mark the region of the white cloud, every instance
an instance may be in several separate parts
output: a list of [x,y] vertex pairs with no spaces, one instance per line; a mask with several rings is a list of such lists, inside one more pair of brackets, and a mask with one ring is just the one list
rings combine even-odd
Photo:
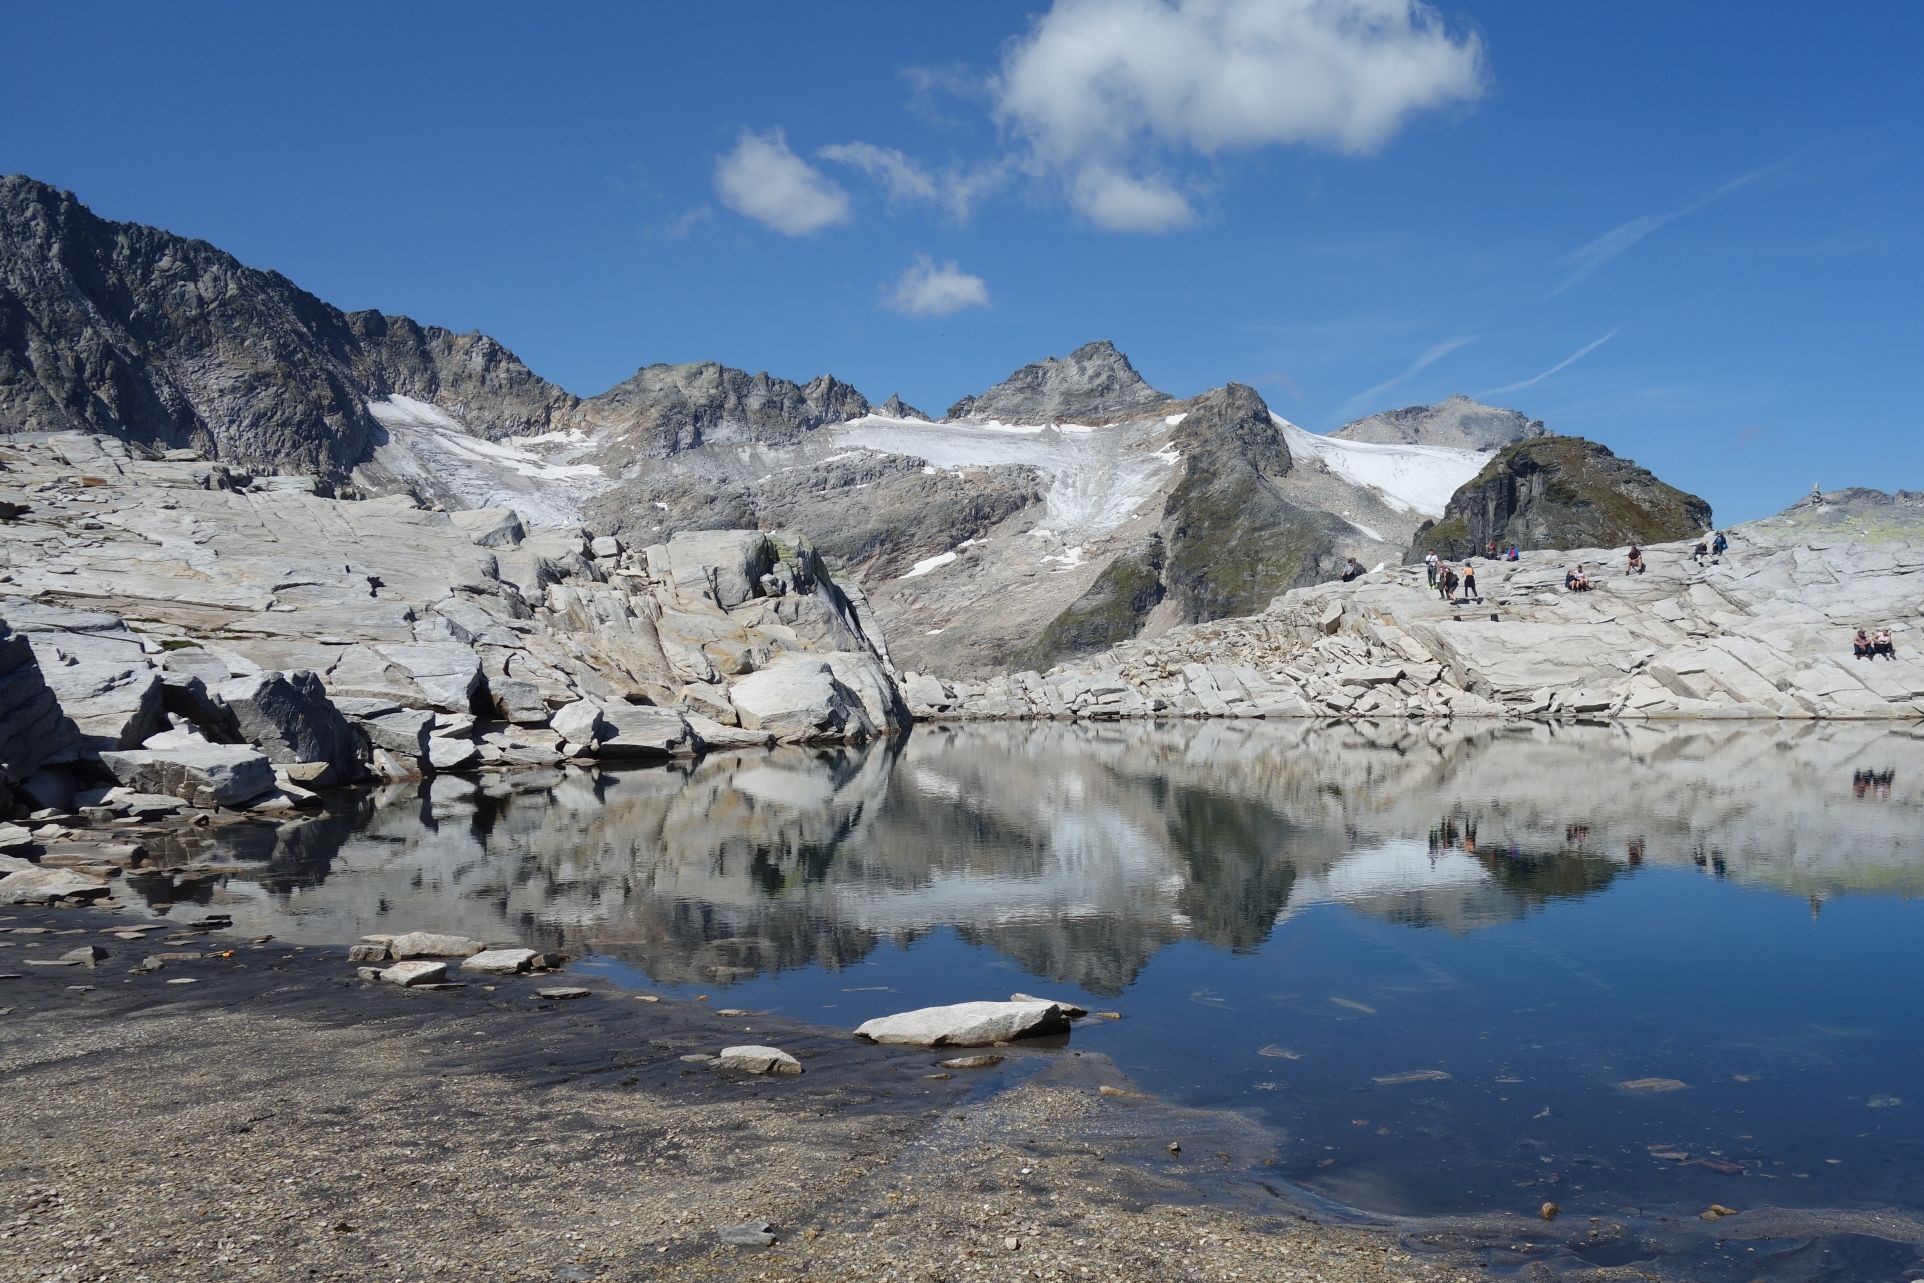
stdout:
[[917,255],[912,264],[894,284],[885,290],[883,305],[892,310],[915,316],[937,316],[948,315],[969,307],[986,307],[991,304],[988,289],[983,278],[962,272],[955,261],[938,264],[927,254]]
[[1456,336],[1433,345],[1420,354],[1400,373],[1351,397],[1346,404],[1353,408],[1363,408],[1374,404],[1381,395],[1406,382],[1436,362],[1474,341],[1474,336]]
[[1599,338],[1587,344],[1542,372],[1522,380],[1478,393],[1479,397],[1502,395],[1530,387],[1547,379],[1574,364],[1599,348],[1615,337],[1619,330],[1614,329]]
[[1411,115],[1477,99],[1484,87],[1483,50],[1475,35],[1451,36],[1433,10],[1416,0],[1059,0],[1009,50],[994,84],[996,114],[1024,142],[1037,171],[1063,178],[1071,201],[1097,224],[1125,230],[1167,230],[1195,220],[1188,199],[1173,183],[1140,175],[1165,167],[1169,158],[1278,145],[1310,145],[1363,154],[1384,144]]
[[1073,204],[1097,226],[1106,230],[1132,232],[1163,232],[1181,229],[1196,222],[1196,214],[1187,197],[1162,180],[1138,178],[1101,164],[1087,164],[1077,172],[1069,185]]
[[807,235],[849,220],[851,209],[847,194],[835,183],[792,152],[780,128],[759,133],[745,129],[734,148],[717,159],[714,182],[719,199],[730,208],[789,236]]
[[1559,294],[1579,283],[1607,263],[1667,224],[1699,211],[1737,190],[1761,179],[1789,164],[1796,157],[1790,156],[1732,179],[1686,205],[1665,213],[1639,216],[1618,225],[1568,256],[1566,260],[1573,270],[1553,291],[1551,295]]

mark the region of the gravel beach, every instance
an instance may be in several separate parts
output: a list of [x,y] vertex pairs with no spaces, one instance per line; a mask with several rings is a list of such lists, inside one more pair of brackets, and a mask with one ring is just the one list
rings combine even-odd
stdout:
[[[1234,1116],[1182,1110],[1129,1093],[1106,1060],[1064,1048],[1019,1051],[991,1070],[941,1070],[946,1053],[863,1045],[837,1033],[596,987],[582,1000],[543,1000],[534,992],[555,982],[517,976],[427,993],[357,980],[342,951],[306,950],[163,930],[136,944],[112,935],[129,920],[93,910],[0,910],[0,1062],[0,1278],[25,1280],[326,1279],[760,1280],[1157,1279],[1447,1280],[1480,1276],[1407,1254],[1389,1231],[1317,1225],[1269,1198],[1245,1174],[1261,1162],[1265,1134]],[[749,1077],[682,1059],[741,1042],[774,1044],[803,1061],[802,1077]],[[35,966],[91,944],[107,952],[93,965]],[[164,952],[204,954],[131,975],[145,956]],[[765,1224],[771,1246],[723,1242],[726,1228],[751,1237]]]

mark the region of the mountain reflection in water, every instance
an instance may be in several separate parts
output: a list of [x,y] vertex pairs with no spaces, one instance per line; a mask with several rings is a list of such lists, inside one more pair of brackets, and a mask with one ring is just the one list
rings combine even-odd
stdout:
[[[226,830],[216,860],[254,861],[217,891],[239,926],[302,942],[341,943],[373,929],[432,928],[616,957],[664,983],[717,984],[778,969],[855,964],[885,942],[905,945],[942,926],[1045,979],[1118,995],[1160,949],[1180,939],[1238,952],[1261,946],[1281,922],[1325,901],[1400,924],[1464,933],[1517,918],[1550,899],[1594,894],[1639,865],[1679,865],[1822,900],[1860,890],[1909,896],[1924,888],[1918,775],[1895,764],[1924,756],[1924,743],[1907,731],[1849,725],[1749,728],[1501,727],[1466,733],[1435,727],[1210,722],[1153,727],[1056,724],[938,727],[862,749],[721,755],[652,770],[535,772],[473,780],[449,777],[347,797],[329,814],[275,833]],[[1852,786],[1866,773],[1882,778],[1881,791]]]
[[1924,734],[1879,725],[1412,727],[1211,722],[1162,726],[1062,724],[941,726],[859,750],[730,754],[653,769],[529,772],[340,795],[332,811],[286,827],[200,830],[162,861],[219,863],[228,871],[198,888],[245,933],[339,945],[371,930],[429,929],[561,950],[608,977],[834,1026],[927,1004],[1040,991],[1124,1014],[1076,1028],[1073,1047],[1107,1054],[1142,1087],[1187,1103],[1252,1110],[1278,1138],[1272,1174],[1363,1209],[1415,1213],[1534,1212],[1548,1198],[1572,1216],[1666,1214],[1689,1226],[1708,1203],[1924,1214],[1924,1094],[1913,1086],[1924,1051],[1924,989],[1916,963],[1924,873]]

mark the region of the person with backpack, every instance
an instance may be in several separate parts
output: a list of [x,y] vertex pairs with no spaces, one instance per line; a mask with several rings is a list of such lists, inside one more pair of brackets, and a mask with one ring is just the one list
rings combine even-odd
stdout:
[[1434,548],[1426,554],[1424,561],[1429,587],[1435,588],[1438,580],[1440,569],[1440,562]]
[[1711,552],[1713,560],[1720,558],[1726,553],[1729,544],[1724,532],[1719,531],[1714,533],[1711,547]]
[[1455,596],[1459,581],[1456,571],[1445,564],[1441,570],[1441,578],[1439,584],[1439,595],[1444,602],[1454,603]]

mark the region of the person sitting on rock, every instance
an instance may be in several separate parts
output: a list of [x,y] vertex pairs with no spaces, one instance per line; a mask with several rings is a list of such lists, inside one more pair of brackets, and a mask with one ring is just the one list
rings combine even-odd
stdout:
[[1341,576],[1342,582],[1350,582],[1362,576],[1366,571],[1353,556],[1348,559],[1344,570]]
[[1709,554],[1709,546],[1707,542],[1701,541],[1693,547],[1692,557],[1700,566]]
[[1496,560],[1498,556],[1498,549],[1495,541],[1492,539],[1486,542],[1486,558],[1490,560]]
[[1628,571],[1632,574],[1642,574],[1647,570],[1641,548],[1633,544],[1628,553]]
[[1713,559],[1721,558],[1727,551],[1729,544],[1727,538],[1723,532],[1719,531],[1714,534],[1710,549]]
[[1473,563],[1466,563],[1462,577],[1462,600],[1467,601],[1474,598],[1480,605],[1484,600],[1477,588],[1476,579],[1476,572]]
[[1508,549],[1507,560],[1512,562],[1516,562],[1520,560],[1520,547],[1514,544]]
[[1866,629],[1860,627],[1857,631],[1852,642],[1854,657],[1860,659],[1872,659],[1875,654],[1875,643]]
[[1873,643],[1874,655],[1882,655],[1894,661],[1895,657],[1894,642],[1890,628],[1883,628],[1876,634]]

